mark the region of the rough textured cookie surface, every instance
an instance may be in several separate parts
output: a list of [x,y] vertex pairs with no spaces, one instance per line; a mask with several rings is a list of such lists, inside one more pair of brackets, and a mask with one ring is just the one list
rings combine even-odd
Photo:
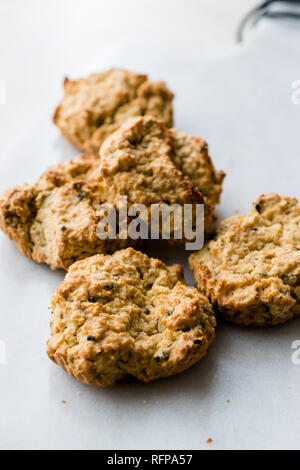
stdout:
[[117,252],[110,256],[97,255],[75,263],[69,270],[64,280],[54,294],[52,301],[51,337],[48,341],[47,355],[76,379],[89,384],[99,386],[109,386],[128,377],[134,377],[140,381],[147,382],[181,372],[194,364],[204,356],[215,335],[215,318],[210,302],[194,288],[185,284],[181,267],[177,265],[168,267],[160,261],[129,248]]
[[[116,233],[117,239],[100,240],[97,235],[97,228],[101,218],[98,212],[100,203],[113,205],[119,211],[119,196],[127,196],[129,204],[144,204],[149,212],[152,204],[176,204],[180,205],[205,203],[205,222],[207,232],[214,219],[214,201],[218,198],[219,184],[215,184],[216,173],[208,160],[199,156],[198,168],[203,166],[203,174],[199,168],[196,187],[188,177],[188,170],[183,174],[179,167],[185,172],[185,161],[192,157],[188,146],[182,144],[182,139],[193,146],[193,138],[166,128],[162,122],[150,117],[142,117],[128,121],[106,141],[101,150],[101,159],[95,155],[82,155],[69,162],[57,165],[49,169],[35,184],[16,187],[8,190],[0,196],[0,227],[18,246],[25,255],[36,261],[49,264],[53,268],[68,268],[74,261],[99,253],[109,253],[135,243],[131,240],[121,239],[120,233]],[[170,230],[171,242],[174,242],[174,231]],[[175,139],[179,142],[172,146]],[[212,181],[208,182],[209,173]],[[202,187],[206,196],[202,195]],[[183,238],[178,243],[185,242]]]
[[202,250],[190,256],[190,266],[194,273],[198,289],[205,293],[221,314],[229,320],[233,322],[245,325],[274,325],[282,323],[300,314],[300,208],[296,199],[275,194],[267,194],[259,197],[257,201],[253,203],[253,208],[248,215],[232,217],[220,223],[215,239],[207,242]]
[[172,103],[173,95],[163,82],[150,82],[146,76],[119,69],[112,69],[99,74],[94,74],[86,78],[73,81],[65,78],[64,87],[64,96],[54,115],[54,122],[60,129],[63,135],[82,151],[94,153],[98,151],[105,138],[119,128],[122,123],[131,117],[149,114],[165,122],[168,127],[172,127]]
[[112,202],[122,194],[127,195],[129,202],[143,204],[149,207],[153,204],[164,202],[169,205],[178,204],[205,204],[205,228],[207,233],[215,218],[215,203],[219,201],[224,173],[215,171],[207,151],[207,146],[205,142],[173,129],[167,129],[163,123],[149,116],[129,120],[117,131],[106,140],[100,151],[100,174],[105,183],[105,190],[108,195],[108,200]]
[[97,215],[99,204],[105,198],[101,183],[98,177],[99,157],[95,155],[81,155],[66,163],[59,164],[51,168],[34,184],[15,187],[4,192],[0,197],[0,227],[17,245],[23,254],[37,262],[49,264],[52,269],[61,268],[66,269],[75,261],[99,253],[110,253],[118,249],[128,246],[129,240],[100,240],[97,235],[97,226],[100,219]]
[[190,136],[190,135],[176,129],[168,129],[166,134],[170,137],[171,153],[171,158],[176,167],[186,176],[189,178],[193,185],[199,188],[201,192],[212,205],[219,203],[222,190],[222,184],[225,174],[223,171],[217,171],[214,166],[208,152],[208,146],[206,142],[200,138]]

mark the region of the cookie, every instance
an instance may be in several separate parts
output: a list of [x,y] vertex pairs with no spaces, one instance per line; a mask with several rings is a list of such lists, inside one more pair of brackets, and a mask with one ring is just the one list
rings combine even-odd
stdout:
[[231,217],[220,224],[214,239],[206,243],[203,249],[191,255],[189,259],[199,290],[206,294],[216,308],[226,319],[238,324],[260,326],[281,324],[300,314],[300,208],[296,199],[271,193],[260,196],[253,204],[252,211],[248,215]]
[[[225,174],[221,171],[216,171],[208,154],[208,147],[206,142],[199,138],[195,138],[178,130],[166,128],[163,123],[149,116],[130,119],[117,131],[106,140],[100,151],[101,162],[100,167],[100,173],[107,183],[107,190],[110,202],[121,193],[126,194],[131,201],[148,205],[158,202],[157,193],[163,194],[162,199],[169,204],[177,203],[178,191],[185,203],[198,202],[196,203],[206,202],[207,230],[209,228],[213,218],[214,207],[219,201]],[[182,186],[182,175],[184,175],[186,183]],[[204,198],[199,197],[199,191]],[[179,188],[176,181],[181,183]]]
[[110,386],[125,379],[133,377],[145,383],[181,372],[193,365],[203,357],[215,337],[215,317],[210,303],[206,297],[194,288],[186,285],[181,267],[177,265],[167,266],[161,262],[131,248],[115,252],[113,255],[97,255],[78,262],[71,266],[64,280],[56,291],[52,299],[51,337],[48,341],[47,355],[72,376],[85,383],[98,386]]
[[66,78],[64,82],[64,97],[56,110],[53,118],[54,122],[59,128],[64,136],[74,145],[85,152],[96,153],[107,136],[117,130],[124,121],[131,117],[149,114],[163,121],[168,127],[172,127],[172,103],[173,95],[163,82],[151,82],[146,76],[119,69],[112,69],[98,74],[94,74],[86,78],[74,81]]
[[59,164],[46,171],[36,183],[32,185],[17,186],[6,191],[0,196],[0,227],[16,244],[22,253],[29,258],[40,263],[46,263],[53,269],[61,268],[66,269],[75,261],[98,253],[110,253],[118,249],[128,246],[129,240],[100,240],[97,235],[97,226],[99,219],[97,212],[100,203],[104,198],[103,190],[98,177],[99,157],[95,155],[81,155],[66,163]]
[[[101,218],[98,212],[100,203],[108,203],[118,210],[120,196],[128,196],[128,206],[136,203],[145,205],[150,214],[151,205],[163,203],[180,205],[189,204],[195,205],[205,203],[205,220],[207,231],[214,219],[214,205],[202,195],[201,191],[173,164],[178,159],[176,149],[171,146],[172,141],[164,124],[151,117],[140,117],[127,122],[107,140],[101,151],[101,159],[96,155],[82,155],[69,162],[57,165],[49,169],[35,184],[15,187],[3,193],[0,197],[0,227],[18,246],[22,252],[31,259],[41,263],[47,263],[53,269],[60,268],[67,269],[73,262],[98,253],[108,254],[137,242],[129,239],[121,239],[118,232],[115,239],[100,240],[97,233],[97,228]],[[174,242],[174,227],[170,234],[171,242]],[[184,153],[181,149],[180,158],[184,162]],[[183,236],[177,243],[186,242]],[[206,186],[207,172],[203,180]]]
[[171,158],[176,167],[186,176],[187,176],[194,186],[198,187],[201,192],[206,198],[211,205],[219,204],[220,198],[222,191],[222,185],[225,175],[223,171],[216,170],[209,155],[207,142],[198,137],[193,137],[183,132],[176,129],[168,129],[166,132],[170,139],[171,153]]

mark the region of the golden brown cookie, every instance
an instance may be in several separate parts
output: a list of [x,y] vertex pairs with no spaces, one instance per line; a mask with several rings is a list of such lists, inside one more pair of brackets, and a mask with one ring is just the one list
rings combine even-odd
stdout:
[[168,127],[172,127],[172,103],[173,95],[163,82],[151,82],[146,76],[119,69],[112,69],[101,73],[92,75],[87,78],[73,81],[66,78],[64,84],[64,97],[55,112],[53,120],[67,139],[77,147],[85,152],[96,153],[107,136],[117,130],[124,121],[131,117],[149,114],[163,121]]
[[146,383],[156,379],[179,373],[193,365],[203,357],[215,337],[215,317],[208,299],[194,288],[186,285],[181,267],[177,265],[168,267],[161,262],[131,248],[115,252],[112,256],[97,255],[78,262],[71,266],[64,280],[54,294],[52,301],[51,337],[48,341],[47,355],[75,378],[85,383],[98,386],[110,386],[121,380],[132,377]]
[[[120,239],[118,232],[117,239],[99,240],[97,233],[97,228],[101,218],[98,212],[100,203],[108,203],[118,210],[119,198],[124,195],[128,197],[128,206],[135,204],[144,204],[150,213],[152,204],[190,204],[194,205],[205,203],[205,213],[206,231],[214,220],[214,205],[209,201],[216,200],[219,186],[215,186],[214,171],[209,162],[203,172],[203,184],[204,190],[211,200],[204,197],[198,188],[175,166],[174,162],[184,167],[185,155],[182,147],[177,155],[177,147],[171,147],[176,131],[172,131],[172,138],[162,122],[150,117],[142,117],[128,121],[114,134],[107,140],[101,151],[101,164],[99,169],[100,158],[95,155],[82,155],[69,162],[52,167],[34,184],[15,187],[4,192],[0,197],[0,227],[18,246],[24,254],[35,261],[47,263],[53,268],[68,268],[74,261],[99,253],[107,254],[132,244],[132,240]],[[211,193],[207,188],[207,174],[212,171]],[[170,231],[170,242],[174,242],[174,230]],[[197,181],[201,190],[202,180],[200,175]],[[179,243],[185,242],[184,235],[181,240],[175,240]],[[203,161],[199,157],[199,166]],[[185,158],[190,158],[188,151]]]
[[208,146],[205,141],[198,137],[193,137],[183,132],[176,129],[168,129],[166,134],[170,137],[171,153],[171,158],[177,169],[179,169],[183,174],[189,178],[193,185],[199,188],[201,192],[212,206],[219,203],[222,190],[222,185],[225,175],[224,171],[217,171],[214,166],[208,152]]
[[[195,138],[175,129],[167,129],[162,122],[147,116],[130,119],[105,141],[100,151],[101,162],[100,167],[100,173],[107,183],[106,189],[111,202],[120,194],[126,194],[131,201],[148,205],[159,202],[157,194],[162,195],[161,199],[170,205],[177,202],[178,196],[187,203],[195,202],[199,203],[206,202],[207,230],[212,222],[215,204],[219,202],[223,181],[225,174],[221,171],[216,171],[208,154],[208,148],[206,142],[199,138]],[[182,184],[182,175],[185,175],[185,184]],[[199,197],[199,191],[204,198]]]
[[300,314],[300,208],[296,199],[275,194],[261,195],[253,204],[253,208],[250,213],[244,216],[231,217],[220,224],[215,238],[205,244],[204,248],[190,256],[190,266],[194,273],[197,285],[200,291],[206,294],[218,311],[227,319],[237,324],[259,326],[280,324]]
[[110,253],[118,249],[128,246],[129,240],[100,240],[97,235],[97,225],[100,219],[97,215],[99,204],[104,198],[102,186],[98,178],[99,157],[95,155],[80,155],[73,160],[50,168],[45,172],[35,184],[14,187],[4,192],[0,197],[0,227],[17,245],[22,253],[29,258],[41,263],[46,263],[53,269],[61,268],[66,269],[77,260],[99,253]]
[[[119,130],[106,139],[100,150],[100,173],[108,200],[115,206],[120,196],[127,196],[129,205],[136,204],[143,204],[147,209],[146,219],[151,227],[155,225],[151,218],[154,207],[158,208],[160,204],[164,204],[166,210],[178,203],[182,208],[186,203],[194,207],[198,204],[205,204],[207,226],[212,225],[214,208],[207,202],[202,194],[181,171],[177,169],[171,159],[172,154],[171,141],[168,136],[166,128],[163,123],[149,116],[130,119],[121,126]],[[172,216],[167,224],[170,229],[170,236],[165,230],[157,225],[157,236],[162,237],[163,232],[172,243],[185,243],[183,216],[181,212],[178,221],[174,222]],[[180,238],[175,241],[175,233],[177,229],[181,230]],[[196,218],[194,214],[190,223],[195,230]]]

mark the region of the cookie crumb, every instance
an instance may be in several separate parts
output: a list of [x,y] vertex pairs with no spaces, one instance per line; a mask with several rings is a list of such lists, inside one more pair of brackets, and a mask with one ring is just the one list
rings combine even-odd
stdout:
[[212,438],[208,438],[206,441],[207,444],[209,444],[214,441],[213,440]]
[[77,396],[80,396],[82,394],[79,392],[77,392]]
[[230,400],[228,399],[227,398],[226,403],[230,403]]
[[61,403],[66,404],[66,401],[64,400],[61,401],[63,402]]

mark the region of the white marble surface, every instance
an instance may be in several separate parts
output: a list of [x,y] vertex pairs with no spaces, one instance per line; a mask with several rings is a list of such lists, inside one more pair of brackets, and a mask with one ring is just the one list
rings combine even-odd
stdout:
[[234,44],[236,27],[239,21],[250,8],[258,2],[254,0],[188,0],[4,0],[0,0],[0,80],[5,82],[7,90],[7,102],[5,106],[0,105],[0,159],[12,148],[21,136],[43,111],[50,112],[61,94],[61,82],[66,74],[80,76],[83,67],[88,64],[112,42],[128,40],[139,42],[147,39],[153,43],[170,47],[183,53],[198,52],[209,53],[228,49]]
[[[258,330],[241,328],[219,321],[216,341],[205,359],[184,374],[148,385],[123,385],[112,389],[100,390],[80,384],[49,361],[45,354],[45,343],[49,333],[49,298],[63,276],[24,258],[4,236],[0,233],[0,294],[1,298],[0,339],[6,343],[6,364],[0,364],[0,448],[135,449],[258,449],[299,448],[299,406],[300,366],[292,363],[292,342],[300,338],[299,319],[279,328]],[[300,34],[295,25],[264,22],[246,44],[223,52],[200,53],[197,47],[179,51],[170,42],[158,48],[151,37],[137,44],[130,37],[95,52],[80,66],[85,73],[114,64],[144,71],[154,78],[164,78],[176,93],[175,108],[176,126],[208,140],[216,166],[225,170],[227,174],[219,217],[249,210],[251,201],[263,192],[276,191],[299,197],[299,127],[300,105],[291,104],[292,82],[298,78],[298,47]],[[31,122],[24,117],[24,128],[14,128],[14,139],[1,155],[0,191],[9,185],[32,181],[49,165],[69,158],[77,152],[62,139],[50,121],[50,113],[60,92],[59,79],[54,74],[49,63],[49,81],[55,81],[46,104],[41,105],[39,121]],[[185,263],[186,253],[156,245],[150,250],[169,263],[176,261]],[[65,71],[78,75],[79,64],[66,63]],[[1,140],[12,130],[4,125]],[[36,90],[42,102],[43,85]],[[33,66],[34,51],[26,60]],[[187,280],[192,283],[191,275],[186,268]],[[205,440],[213,437],[213,442],[208,446]],[[76,52],[70,45],[70,56]],[[56,42],[54,30],[51,38]],[[12,89],[18,89],[15,81]]]

